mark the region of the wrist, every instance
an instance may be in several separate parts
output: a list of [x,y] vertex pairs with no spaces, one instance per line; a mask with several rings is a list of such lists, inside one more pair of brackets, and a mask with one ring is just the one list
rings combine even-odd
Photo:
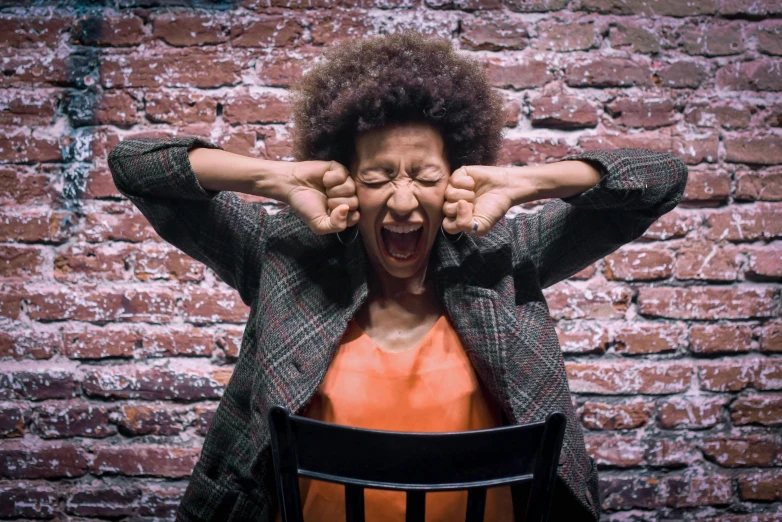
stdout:
[[258,159],[252,177],[252,194],[259,196],[276,200],[285,204],[289,204],[288,195],[292,188],[291,180],[292,176],[293,162],[268,160]]
[[513,187],[511,192],[514,205],[540,199],[565,198],[577,195],[595,186],[601,179],[600,171],[590,164],[579,160],[569,160],[548,164],[513,168],[510,177]]

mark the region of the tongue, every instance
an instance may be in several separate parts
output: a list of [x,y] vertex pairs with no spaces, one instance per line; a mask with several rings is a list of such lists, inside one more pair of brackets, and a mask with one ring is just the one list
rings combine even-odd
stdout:
[[391,255],[395,257],[408,257],[414,254],[419,240],[422,229],[407,233],[397,233],[383,228],[382,232],[386,247]]

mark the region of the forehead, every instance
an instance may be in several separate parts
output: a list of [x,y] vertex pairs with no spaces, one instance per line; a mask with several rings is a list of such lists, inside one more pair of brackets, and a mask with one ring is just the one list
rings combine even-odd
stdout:
[[444,146],[440,132],[432,126],[421,123],[410,123],[390,126],[372,130],[361,134],[356,138],[356,155],[359,160],[370,160],[393,159],[401,153],[410,158],[435,156],[442,157]]

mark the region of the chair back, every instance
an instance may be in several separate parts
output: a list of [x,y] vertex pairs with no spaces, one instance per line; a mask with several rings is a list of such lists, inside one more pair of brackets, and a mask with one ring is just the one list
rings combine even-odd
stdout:
[[482,522],[487,488],[508,485],[512,488],[515,521],[535,522],[547,520],[554,487],[566,420],[564,414],[557,412],[549,414],[545,421],[476,431],[440,433],[414,433],[371,430],[343,426],[292,415],[284,407],[274,406],[269,413],[273,458],[282,522],[303,522],[298,478],[303,477],[345,485],[346,522],[364,522],[364,488],[405,491],[407,495],[406,522],[425,522],[425,492],[468,490],[466,522]]

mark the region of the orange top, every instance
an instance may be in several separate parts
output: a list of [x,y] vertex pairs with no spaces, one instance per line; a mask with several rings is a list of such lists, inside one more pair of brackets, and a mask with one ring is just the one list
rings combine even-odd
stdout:
[[[352,321],[322,383],[302,414],[306,417],[338,424],[379,430],[421,432],[469,431],[501,426],[500,412],[483,391],[455,330],[443,315],[417,346],[408,351],[395,353],[384,351]],[[344,489],[341,485],[314,480],[300,479],[304,518],[305,522],[341,522],[345,520]],[[365,494],[365,519],[372,522],[403,522],[405,518],[405,492],[366,489]],[[430,493],[426,494],[426,522],[451,522],[465,519],[467,491]],[[488,489],[484,521],[489,522],[513,521],[510,487]]]

